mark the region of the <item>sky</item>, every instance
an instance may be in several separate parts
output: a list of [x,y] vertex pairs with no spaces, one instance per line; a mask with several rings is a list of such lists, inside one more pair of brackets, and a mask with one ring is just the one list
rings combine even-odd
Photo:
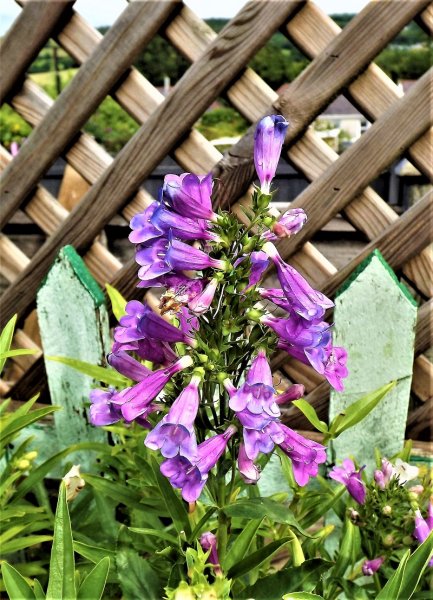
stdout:
[[[76,0],[75,9],[94,26],[111,25],[126,6],[126,0]],[[202,18],[219,17],[229,18],[234,16],[246,2],[246,0],[185,0],[185,3],[189,6]],[[367,4],[367,0],[315,0],[316,4],[329,14],[341,12],[356,13]],[[4,35],[21,10],[14,0],[0,0],[0,35]]]

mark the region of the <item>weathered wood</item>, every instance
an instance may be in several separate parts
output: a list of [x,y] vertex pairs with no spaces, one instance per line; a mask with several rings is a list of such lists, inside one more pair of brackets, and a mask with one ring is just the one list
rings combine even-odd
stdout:
[[370,469],[375,463],[373,449],[378,448],[383,456],[392,456],[403,446],[408,409],[414,354],[414,343],[417,306],[407,289],[399,283],[393,272],[380,253],[376,249],[358,268],[346,282],[336,297],[334,314],[335,328],[333,337],[335,345],[347,347],[349,375],[346,379],[344,393],[331,390],[329,413],[330,420],[361,397],[376,390],[392,381],[397,381],[396,385],[362,422],[342,433],[333,443],[336,458],[341,460],[352,454],[360,464],[366,464]]
[[384,169],[391,163],[430,126],[431,110],[433,69],[429,70],[411,89],[403,98],[399,100],[366,131],[356,144],[346,150],[328,169],[322,176],[317,179],[292,202],[292,207],[302,207],[309,214],[309,219],[302,230],[295,236],[278,244],[280,252],[285,259],[294,252],[331,218],[346,206]]
[[408,260],[415,256],[429,244],[433,241],[433,230],[429,227],[433,214],[433,190],[421,200],[414,205],[392,224],[377,238],[365,247],[358,255],[336,274],[331,277],[322,289],[325,294],[332,295],[351,273],[373,250],[378,249],[389,263],[393,269],[399,269]]
[[62,26],[72,14],[71,10],[75,0],[58,0],[54,2],[31,2],[26,4],[24,8],[2,40],[0,58],[3,67],[0,71],[0,106],[7,98],[18,86],[27,69],[44,46],[57,26]]
[[424,404],[408,414],[406,437],[412,438],[412,437],[416,439],[420,434],[426,430],[431,435],[433,428],[433,395],[431,395]]
[[[428,0],[420,2],[402,3],[370,2],[327,47],[326,51],[317,57],[312,62],[289,87],[285,93],[266,112],[281,112],[291,123],[286,138],[286,144],[293,143],[334,97],[360,73],[383,47],[397,34],[399,30],[428,4]],[[226,206],[229,201],[242,195],[253,178],[254,169],[253,160],[253,145],[254,127],[228,152],[215,171],[215,175],[221,179],[221,183],[218,199],[221,206]],[[403,149],[408,146],[427,129],[428,125],[424,125],[421,130]],[[384,22],[388,23],[386,29],[381,26]],[[366,187],[372,176],[363,187]]]
[[416,336],[415,349],[418,354],[430,348],[433,344],[433,299],[430,299],[421,306],[418,311],[418,316],[416,332]]
[[20,152],[4,173],[1,195],[3,208],[0,218],[0,227],[3,227],[11,215],[32,189],[47,168],[72,139],[74,135],[87,120],[129,66],[139,52],[152,38],[177,4],[168,0],[164,2],[135,2],[129,5],[106,34],[90,58],[80,69],[72,81],[57,100],[38,128],[34,130]]
[[421,355],[415,360],[414,364],[412,388],[414,393],[423,401],[428,400],[433,394],[433,363],[425,356]]
[[[96,385],[94,379],[79,372],[66,365],[50,360],[49,356],[64,356],[95,364],[102,364],[110,347],[109,325],[104,295],[78,255],[70,245],[61,250],[37,294],[37,306],[40,329],[45,357],[45,363],[52,405],[62,406],[62,410],[55,413],[54,418],[58,444],[60,448],[82,441],[102,441],[107,437],[104,432],[88,424],[86,406],[90,390]],[[88,453],[80,453],[74,460],[79,462],[85,469],[90,467]]]
[[[288,16],[293,9],[293,3],[282,4],[250,3],[223,30],[201,59],[191,67],[187,75],[179,82],[171,93],[121,151],[104,174],[90,190],[80,204],[69,216],[64,223],[37,253],[32,261],[32,268],[24,270],[19,279],[4,293],[1,318],[5,320],[11,310],[24,314],[31,302],[39,282],[43,277],[60,246],[70,243],[79,249],[85,248],[110,218],[122,207],[144,178],[150,173],[160,160],[193,124],[210,102],[236,74],[260,46],[266,41],[282,20]],[[253,20],[256,24],[254,37],[250,35],[250,25]],[[153,153],[145,152],[149,147],[153,148]],[[183,119],[179,121],[178,115],[183,114]]]
[[[350,100],[370,121],[374,121],[383,113],[390,108],[393,102],[404,95],[403,90],[387,76],[378,66],[373,63],[351,83],[344,93]],[[314,58],[322,52],[327,52],[327,47],[342,30],[315,2],[307,2],[301,11],[291,19],[283,30],[288,36],[302,51],[308,58]],[[429,177],[433,179],[433,166],[431,158],[432,131],[428,131],[408,149],[408,154],[419,169]]]

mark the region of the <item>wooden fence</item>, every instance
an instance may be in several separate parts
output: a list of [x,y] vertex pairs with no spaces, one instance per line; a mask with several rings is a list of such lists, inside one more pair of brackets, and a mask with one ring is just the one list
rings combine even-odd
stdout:
[[[23,10],[2,42],[1,95],[34,129],[14,160],[3,147],[0,153],[0,167],[3,171],[1,227],[21,208],[46,235],[46,242],[32,258],[25,255],[6,235],[0,234],[1,274],[11,282],[2,298],[1,325],[17,312],[22,320],[14,342],[18,347],[35,346],[37,331],[30,317],[37,290],[60,248],[69,243],[79,251],[97,282],[114,284],[127,298],[139,297],[134,260],[122,264],[95,238],[117,213],[128,219],[154,200],[141,184],[167,154],[186,171],[201,173],[211,171],[219,180],[214,204],[233,211],[241,219],[246,219],[239,206],[248,201],[247,191],[254,177],[253,152],[254,123],[267,113],[281,113],[291,122],[284,156],[312,183],[292,203],[305,209],[310,218],[300,234],[279,244],[280,252],[318,288],[330,296],[362,260],[377,247],[396,272],[407,280],[423,302],[418,312],[413,388],[418,407],[409,414],[407,435],[418,435],[431,424],[433,409],[431,386],[432,364],[423,353],[431,346],[433,253],[431,245],[433,193],[429,193],[400,217],[369,185],[384,170],[403,154],[430,180],[433,174],[431,113],[432,69],[418,80],[406,95],[371,61],[413,19],[431,35],[433,28],[433,7],[429,0],[371,2],[342,30],[311,1],[249,1],[218,35],[180,1],[131,1],[104,37],[74,10],[72,0],[35,2],[19,0]],[[247,64],[278,28],[311,59],[309,65],[279,97]],[[308,126],[339,93],[344,93],[373,124],[356,143],[339,156]],[[138,53],[159,32],[190,61],[192,65],[166,98],[130,65]],[[113,159],[82,127],[108,93],[142,126]],[[26,76],[26,69],[51,37],[82,66],[56,102]],[[214,100],[222,94],[252,125],[246,135],[223,156],[193,126]],[[370,240],[365,249],[340,271],[309,241],[336,213],[341,213]],[[59,155],[89,184],[89,189],[71,212],[38,183]],[[328,386],[311,369],[280,353],[274,359],[274,368],[306,386],[309,400],[323,416],[328,406]],[[15,358],[23,375],[10,391],[4,381],[1,386],[18,399],[40,389],[45,375],[40,356]],[[294,426],[307,427],[303,418],[294,416]],[[156,306],[148,292],[147,301]]]

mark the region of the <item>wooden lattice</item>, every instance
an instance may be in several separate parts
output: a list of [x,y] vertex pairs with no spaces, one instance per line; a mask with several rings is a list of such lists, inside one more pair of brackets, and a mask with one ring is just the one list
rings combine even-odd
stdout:
[[[265,114],[280,112],[291,122],[285,149],[288,160],[312,182],[293,204],[305,208],[310,218],[300,234],[279,244],[281,253],[317,287],[331,296],[347,276],[375,247],[379,249],[393,268],[403,274],[424,301],[419,311],[413,391],[424,404],[409,415],[409,434],[423,430],[432,414],[431,363],[422,353],[431,345],[433,251],[431,245],[433,192],[426,195],[400,218],[368,184],[403,154],[426,176],[433,178],[432,69],[418,80],[406,95],[371,60],[414,18],[430,35],[433,30],[433,7],[428,0],[371,2],[342,30],[311,1],[250,1],[218,35],[180,1],[133,1],[126,8],[104,37],[73,10],[73,0],[35,2],[19,0],[24,8],[2,43],[1,97],[34,128],[31,135],[14,159],[1,147],[0,166],[3,171],[1,224],[2,228],[20,207],[47,236],[44,245],[32,258],[26,256],[6,235],[0,234],[1,274],[11,282],[2,298],[1,325],[17,311],[22,319],[33,309],[36,291],[61,246],[71,243],[81,253],[94,277],[102,284],[109,281],[129,298],[137,297],[135,261],[123,265],[95,238],[118,212],[128,220],[154,200],[140,184],[169,153],[186,171],[204,173],[212,170],[219,181],[214,202],[246,220],[239,206],[248,201],[247,191],[254,177],[253,154],[253,125]],[[247,64],[278,28],[312,60],[309,65],[279,97]],[[346,95],[374,125],[349,149],[339,156],[308,126],[340,92]],[[191,67],[166,98],[131,65],[136,55],[159,32],[191,62]],[[81,128],[108,93],[142,126],[114,159]],[[223,156],[192,126],[221,93],[252,125],[248,133]],[[308,240],[339,212],[371,240],[364,250],[339,272]],[[55,102],[24,74],[50,36],[82,67]],[[92,186],[71,213],[37,182],[60,155]],[[310,400],[323,415],[327,405],[328,387],[313,370],[281,353],[274,358],[274,368],[306,386]],[[44,374],[42,359],[38,356],[15,359],[24,373],[11,395],[37,390]],[[24,331],[17,331],[16,346],[36,346]],[[303,418],[294,416],[294,425],[305,426]],[[156,306],[150,292],[146,301]]]

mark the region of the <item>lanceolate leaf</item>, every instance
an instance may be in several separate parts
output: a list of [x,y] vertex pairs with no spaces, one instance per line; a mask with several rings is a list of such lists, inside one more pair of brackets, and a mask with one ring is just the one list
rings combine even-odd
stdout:
[[46,356],[46,359],[64,364],[82,373],[91,377],[97,381],[110,385],[123,388],[128,386],[129,380],[110,367],[103,367],[91,364],[81,360],[62,356]]
[[[12,341],[14,331],[17,318],[17,315],[14,315],[8,322],[5,326],[0,336],[0,353],[2,354],[9,351]],[[6,359],[5,357],[0,360],[0,374],[3,369]]]
[[333,423],[330,425],[329,432],[333,438],[338,436],[344,431],[358,423],[368,415],[386,395],[389,391],[395,387],[396,382],[394,381],[365,396],[353,403],[337,416]]
[[311,424],[320,432],[325,433],[328,431],[328,427],[326,423],[320,420],[313,406],[303,399],[299,399],[292,402],[304,415]]
[[36,600],[45,600],[46,596],[41,585],[37,579],[36,578],[33,582],[34,587],[33,588],[34,593]]
[[100,600],[102,597],[106,583],[110,567],[110,559],[107,556],[100,561],[86,577],[81,585],[77,596],[77,600]]
[[126,300],[119,291],[109,284],[107,282],[106,287],[107,293],[110,299],[113,313],[117,320],[119,321],[121,317],[125,315],[126,313],[125,307],[127,302]]
[[[410,555],[410,550],[407,550],[402,559],[399,566],[392,576],[388,581],[384,587],[379,593],[376,597],[376,600],[397,600],[401,597],[400,593],[407,563]],[[403,600],[407,600],[406,598]]]
[[25,578],[13,567],[5,562],[2,565],[2,571],[3,581],[10,600],[35,600],[35,595],[32,589],[28,584]]
[[75,600],[76,596],[75,581],[75,570],[73,546],[71,527],[66,497],[66,487],[62,480],[60,487],[56,513],[54,523],[54,538],[51,552],[50,569],[50,574],[47,593],[47,600]]
[[283,547],[290,544],[292,541],[292,537],[286,537],[270,543],[250,555],[233,566],[227,573],[227,578],[232,579],[240,577],[245,574],[258,567],[268,560]]
[[224,560],[223,567],[224,571],[227,571],[247,554],[252,541],[255,537],[258,529],[263,521],[264,517],[260,519],[250,521],[236,538],[227,553]]
[[405,569],[402,583],[399,594],[399,600],[405,600],[411,598],[415,591],[419,581],[431,558],[433,553],[433,532],[431,532],[427,539],[421,544],[409,558]]

